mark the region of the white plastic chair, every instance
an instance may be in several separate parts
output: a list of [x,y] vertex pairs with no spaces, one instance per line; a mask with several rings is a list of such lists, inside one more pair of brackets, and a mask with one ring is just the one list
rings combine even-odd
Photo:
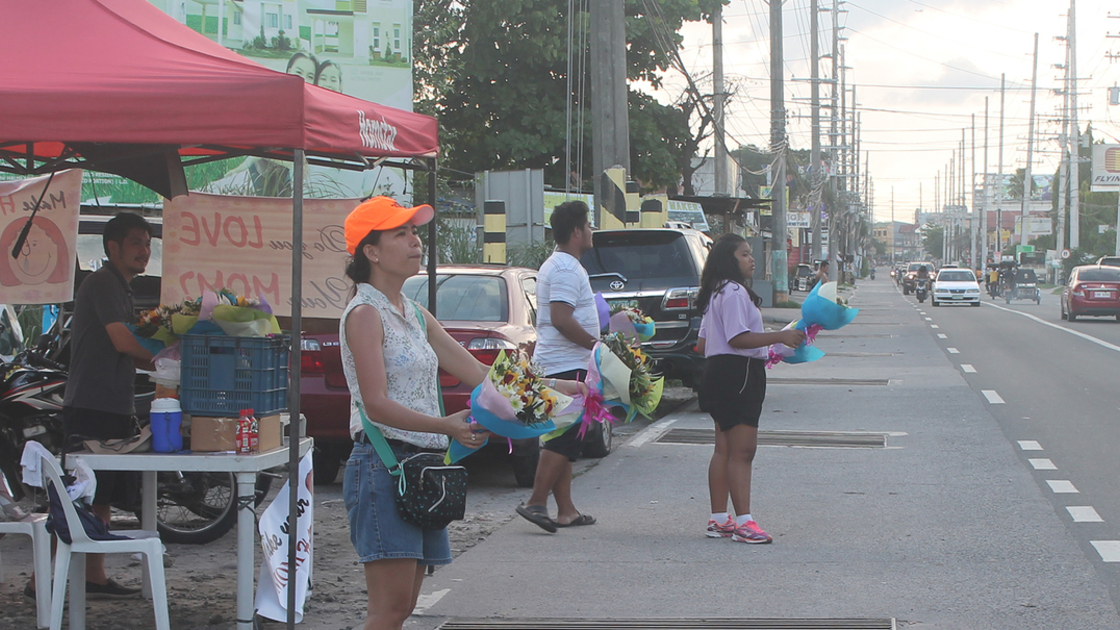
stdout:
[[[31,539],[32,543],[37,615],[37,628],[45,628],[49,626],[51,606],[51,596],[50,535],[47,531],[45,523],[47,518],[45,514],[32,514],[19,521],[7,522],[0,522],[0,534],[19,534],[28,535]],[[0,583],[4,582],[2,572],[0,572]]]
[[[50,624],[51,630],[61,630],[68,576],[70,584],[70,626],[72,630],[85,627],[85,554],[142,553],[146,558],[150,577],[157,630],[170,630],[163,559],[163,549],[158,533],[149,531],[133,531],[113,532],[128,537],[120,540],[91,540],[86,533],[74,506],[68,498],[59,467],[53,458],[43,458],[42,470],[47,474],[47,483],[53,485],[61,500],[72,542],[68,545],[59,538],[56,553]],[[78,554],[78,558],[72,563],[71,559],[72,554]]]

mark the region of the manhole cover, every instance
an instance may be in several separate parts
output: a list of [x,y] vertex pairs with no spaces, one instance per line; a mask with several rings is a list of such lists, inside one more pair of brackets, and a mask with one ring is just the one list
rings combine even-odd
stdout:
[[[758,430],[758,444],[769,446],[794,446],[828,448],[885,448],[887,434],[878,432],[839,432],[817,431],[767,430]],[[697,429],[677,428],[668,431],[655,441],[659,443],[684,444],[714,444],[715,431],[711,429]]]
[[450,619],[438,627],[442,630],[505,630],[509,629],[530,630],[690,630],[712,629],[733,630],[896,630],[895,620],[887,618],[789,619],[764,618],[752,619],[703,618],[689,619],[504,619]]
[[800,378],[778,377],[769,377],[766,384],[785,385],[827,385],[850,386],[885,386],[890,384],[890,379],[855,379],[833,378]]

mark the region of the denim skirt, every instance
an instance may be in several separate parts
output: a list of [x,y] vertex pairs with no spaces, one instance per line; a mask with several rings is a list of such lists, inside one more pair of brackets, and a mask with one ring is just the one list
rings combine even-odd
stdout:
[[[390,559],[414,559],[425,565],[448,565],[452,559],[447,529],[424,530],[401,519],[396,504],[396,480],[389,473],[371,444],[355,443],[345,470],[343,484],[344,499],[349,517],[352,543],[362,563]],[[394,448],[394,453],[399,461],[404,456]]]

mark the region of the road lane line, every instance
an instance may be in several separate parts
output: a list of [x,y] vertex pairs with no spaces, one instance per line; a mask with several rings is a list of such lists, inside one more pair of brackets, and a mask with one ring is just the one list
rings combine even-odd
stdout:
[[1066,509],[1070,514],[1074,522],[1099,522],[1103,523],[1104,521],[1092,506],[1067,506]]
[[953,347],[947,347],[947,352],[951,354],[959,354],[959,350],[957,348]]
[[930,325],[931,329],[939,329],[939,326],[937,325],[932,324]]
[[970,364],[961,364],[962,371],[966,373],[977,373],[976,369]]
[[1089,542],[1096,548],[1102,559],[1105,563],[1120,562],[1120,540],[1094,540]]
[[677,422],[676,418],[669,419],[667,418],[650,425],[636,435],[624,445],[631,448],[638,448],[651,441],[655,440],[668,431],[671,426]]
[[995,390],[981,390],[981,392],[987,399],[990,404],[1004,404],[1005,402],[999,395]]
[[1071,482],[1067,480],[1046,480],[1046,482],[1054,493],[1066,494],[1065,493],[1073,494],[1080,493]]
[[940,339],[947,339],[947,335],[942,333],[938,333],[937,336]]
[[1044,320],[1034,315],[1003,307],[990,303],[985,303],[989,306],[1026,317],[1046,326],[1057,329],[1086,340],[1111,350],[1120,352],[1120,347],[1079,331],[1073,330]]
[[441,600],[451,589],[442,589],[429,594],[422,594],[417,598],[417,602],[413,612],[422,614],[429,608],[433,606]]
[[1030,440],[1022,440],[1017,443],[1023,451],[1039,451],[1044,450],[1040,443],[1038,441]]
[[1036,458],[1027,460],[1035,470],[1057,470],[1057,466],[1049,458]]
[[932,318],[930,317],[924,317],[925,321],[932,321]]

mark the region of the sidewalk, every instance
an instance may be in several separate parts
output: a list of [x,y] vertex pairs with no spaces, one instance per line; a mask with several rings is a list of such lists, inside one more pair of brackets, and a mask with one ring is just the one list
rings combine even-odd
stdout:
[[[597,525],[549,534],[517,518],[427,580],[418,610],[408,628],[435,628],[448,619],[562,618],[566,619],[857,618],[895,619],[898,627],[950,629],[1115,629],[1120,621],[1108,593],[977,396],[944,357],[914,311],[888,280],[861,283],[851,302],[862,310],[856,322],[841,331],[822,332],[817,343],[830,354],[814,365],[780,365],[771,372],[762,430],[885,432],[886,448],[817,448],[761,447],[756,460],[752,514],[775,537],[772,545],[745,545],[703,536],[709,508],[705,475],[712,445],[658,442],[672,429],[711,430],[711,420],[692,405],[654,424],[573,482],[578,507],[599,519]],[[805,379],[847,379],[843,384],[814,384]]]

